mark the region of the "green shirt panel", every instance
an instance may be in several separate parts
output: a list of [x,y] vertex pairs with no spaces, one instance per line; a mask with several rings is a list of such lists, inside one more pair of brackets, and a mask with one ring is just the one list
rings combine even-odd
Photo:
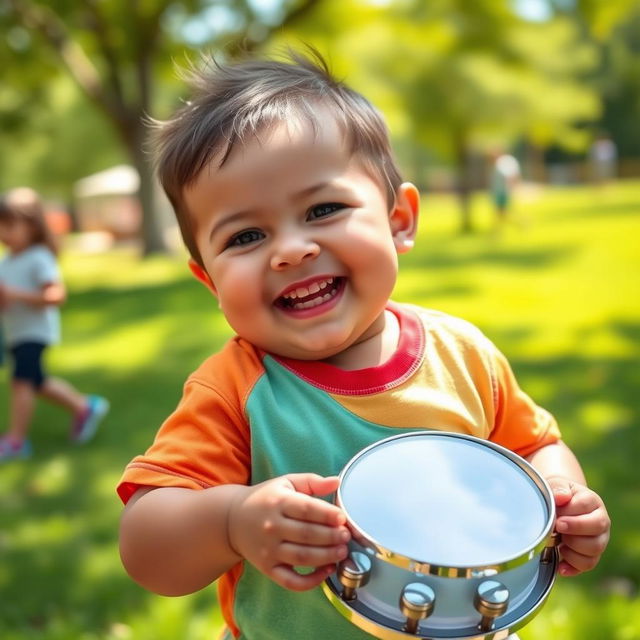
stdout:
[[[246,406],[251,427],[252,485],[286,473],[314,472],[324,476],[337,475],[354,455],[369,444],[398,433],[398,428],[381,426],[365,420],[346,410],[325,392],[309,384],[267,356],[264,361],[265,373],[254,387]],[[349,622],[331,605],[319,587],[299,594],[279,587],[249,564],[245,562],[243,574],[237,586],[235,602],[235,618],[246,640],[364,640],[372,637]]]

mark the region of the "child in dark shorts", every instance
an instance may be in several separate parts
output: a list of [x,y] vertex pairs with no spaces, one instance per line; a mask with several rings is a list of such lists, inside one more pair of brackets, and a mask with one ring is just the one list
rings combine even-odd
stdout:
[[27,458],[31,453],[31,445],[27,437],[37,395],[66,409],[72,414],[71,439],[77,443],[85,442],[92,437],[109,407],[107,400],[98,396],[81,393],[66,381],[48,376],[43,368],[43,356],[48,346],[59,341],[60,334],[59,307],[64,301],[66,295],[57,264],[55,243],[45,223],[43,207],[38,194],[26,187],[10,190],[0,201],[0,242],[6,246],[7,252],[0,262],[0,305],[4,342],[12,357],[9,422],[7,431],[0,438],[0,462],[18,458]]

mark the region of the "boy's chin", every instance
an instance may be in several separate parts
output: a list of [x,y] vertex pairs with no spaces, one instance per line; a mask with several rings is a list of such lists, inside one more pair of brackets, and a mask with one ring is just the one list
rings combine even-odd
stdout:
[[298,349],[288,349],[273,352],[276,355],[287,358],[305,361],[322,361],[329,360],[341,352],[341,349],[324,349],[320,350]]
[[308,341],[303,344],[274,345],[272,348],[265,348],[265,350],[278,356],[297,360],[316,361],[328,360],[344,351],[347,347],[344,342],[323,340],[324,341]]

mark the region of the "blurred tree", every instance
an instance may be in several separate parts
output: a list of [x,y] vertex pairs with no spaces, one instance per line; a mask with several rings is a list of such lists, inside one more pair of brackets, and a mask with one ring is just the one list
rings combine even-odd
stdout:
[[[469,195],[472,188],[471,155],[492,146],[508,146],[519,138],[526,138],[533,149],[541,148],[553,142],[574,146],[586,143],[575,123],[599,116],[599,103],[596,95],[581,79],[581,75],[595,63],[594,52],[579,42],[575,28],[570,22],[560,20],[542,25],[525,22],[510,11],[507,3],[483,0],[473,4],[473,10],[454,1],[441,14],[430,16],[433,22],[446,24],[450,37],[438,55],[429,59],[407,51],[406,55],[418,59],[416,75],[398,88],[405,96],[416,139],[425,144],[435,144],[444,156],[452,159],[458,175],[458,190],[461,206],[461,230],[468,233],[473,226]],[[419,12],[419,6],[408,15]]]
[[603,100],[603,112],[601,120],[594,126],[594,135],[601,133],[612,136],[621,157],[637,159],[640,155],[640,76],[640,2],[636,0],[610,0],[606,2],[595,0],[553,0],[551,7],[556,14],[568,16],[581,25],[585,38],[598,47],[601,53],[600,62],[592,77],[593,83]]
[[18,127],[30,118],[29,98],[57,71],[64,70],[108,120],[140,175],[140,197],[143,209],[142,235],[145,254],[165,250],[163,235],[155,211],[154,181],[150,159],[145,149],[146,133],[145,118],[155,113],[157,81],[188,43],[222,49],[228,57],[255,48],[267,39],[273,29],[298,19],[320,0],[284,0],[272,7],[250,0],[131,0],[73,2],[69,0],[7,0],[0,7],[0,25],[6,35],[4,50],[0,60],[10,63],[13,89],[3,94],[0,109],[5,118],[14,118],[13,126]]
[[24,92],[17,91],[15,83],[8,83],[0,88],[0,100],[14,92],[24,97],[26,105],[23,111],[17,111],[15,104],[5,102],[6,110],[0,107],[0,191],[21,184],[28,184],[45,194],[48,201],[58,203],[67,208],[72,206],[74,184],[78,179],[111,166],[128,162],[127,154],[108,123],[97,110],[87,107],[86,100],[67,76],[55,75],[41,85],[38,91]]
[[422,0],[400,0],[384,3],[361,0],[325,0],[297,32],[329,53],[337,68],[387,113],[392,128],[419,145],[433,149],[455,167],[461,207],[461,229],[468,232],[472,227],[469,193],[472,185],[470,155],[494,144],[506,145],[525,136],[534,147],[543,147],[553,142],[576,149],[587,145],[587,136],[576,124],[599,117],[600,104],[597,94],[585,81],[584,75],[597,64],[597,50],[582,39],[576,22],[561,16],[539,23],[528,22],[514,10],[514,3],[508,0],[441,0],[426,2]]
[[603,65],[596,81],[602,93],[604,102],[604,113],[600,127],[611,136],[616,143],[620,157],[637,159],[640,155],[640,80],[640,6],[636,6],[635,11],[617,26],[610,37],[604,44]]
[[550,12],[559,15],[566,15],[578,20],[583,26],[594,38],[603,41],[609,38],[613,30],[625,20],[628,15],[638,12],[638,0],[608,0],[604,2],[600,0],[546,0]]
[[[528,21],[518,14],[510,0],[441,0],[426,2],[419,0],[399,0],[383,3],[364,0],[327,0],[313,12],[313,16],[296,33],[318,45],[321,50],[330,51],[335,67],[385,111],[392,129],[406,141],[434,150],[455,168],[461,207],[461,229],[466,232],[472,228],[469,194],[472,186],[471,155],[494,145],[507,145],[521,138],[529,140],[532,150],[554,142],[570,148],[584,148],[589,137],[577,124],[599,117],[600,100],[583,76],[597,64],[597,50],[582,38],[576,22],[561,16],[538,23]],[[416,161],[424,161],[424,154],[417,150],[414,154]]]

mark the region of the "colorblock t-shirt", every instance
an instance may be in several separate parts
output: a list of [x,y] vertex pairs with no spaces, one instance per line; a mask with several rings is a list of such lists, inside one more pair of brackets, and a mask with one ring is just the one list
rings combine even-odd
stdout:
[[[521,390],[505,358],[479,330],[466,322],[436,311],[392,303],[387,308],[397,316],[400,328],[399,344],[393,356],[380,366],[346,372],[324,362],[291,360],[262,352],[239,337],[230,340],[221,352],[210,357],[187,380],[179,406],[161,427],[151,447],[128,465],[117,490],[125,503],[139,487],[182,487],[197,490],[229,483],[252,485],[286,473],[313,472],[324,476],[337,475],[354,455],[372,443],[402,432],[420,430],[441,430],[486,438],[524,456],[561,438],[554,418]],[[329,638],[364,640],[371,637],[341,616],[318,588],[301,593],[285,590],[261,574],[248,562],[240,562],[218,580],[218,589],[223,615],[234,637],[252,640],[325,640]]]

